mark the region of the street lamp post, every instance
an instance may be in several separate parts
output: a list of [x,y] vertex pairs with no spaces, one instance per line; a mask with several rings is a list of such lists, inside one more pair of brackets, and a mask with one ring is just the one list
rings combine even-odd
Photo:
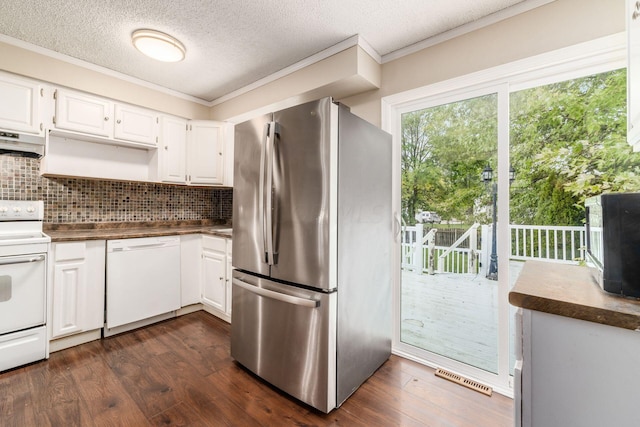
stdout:
[[[486,277],[490,280],[498,280],[497,247],[497,184],[492,182],[492,245],[489,268]],[[483,169],[482,174],[483,182],[487,185],[493,181],[493,170],[488,163],[487,166]],[[515,170],[510,166],[509,175],[509,182],[512,183],[515,178]]]

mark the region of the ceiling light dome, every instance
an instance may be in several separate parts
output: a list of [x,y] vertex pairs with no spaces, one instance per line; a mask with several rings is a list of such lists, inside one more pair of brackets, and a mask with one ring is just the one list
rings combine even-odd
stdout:
[[158,31],[147,29],[140,29],[132,32],[132,44],[142,53],[154,59],[165,62],[179,62],[185,58],[186,49],[180,41],[169,35]]

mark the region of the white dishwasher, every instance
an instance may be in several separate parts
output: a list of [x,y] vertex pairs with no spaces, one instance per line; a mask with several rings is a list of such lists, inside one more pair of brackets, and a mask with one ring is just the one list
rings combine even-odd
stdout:
[[108,336],[160,320],[175,316],[174,311],[180,308],[180,243],[179,236],[157,237],[107,240],[106,275],[106,319],[104,335]]

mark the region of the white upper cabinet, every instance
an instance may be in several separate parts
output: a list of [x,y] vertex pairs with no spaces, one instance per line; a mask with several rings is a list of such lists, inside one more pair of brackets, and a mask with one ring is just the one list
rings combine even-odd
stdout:
[[188,182],[192,184],[201,185],[216,184],[221,186],[224,182],[224,154],[223,123],[210,121],[194,121],[189,121],[189,129],[187,139],[187,159]]
[[224,166],[224,185],[230,187],[234,186],[233,185],[234,163],[235,131],[234,125],[229,123],[225,123],[224,128],[224,138],[225,142],[224,145],[225,149],[224,154],[225,161]]
[[168,116],[161,116],[160,121],[159,149],[158,153],[160,180],[164,182],[182,183],[186,183],[186,156],[187,120],[180,118]]
[[54,96],[55,100],[55,115],[54,124],[55,128],[65,130],[83,133],[110,138],[113,138],[113,114],[114,104],[110,100],[82,93],[58,88],[55,92]]
[[634,151],[640,151],[640,1],[632,0],[627,0],[627,14],[626,19],[627,25],[628,47],[627,90],[627,104],[628,124],[627,133],[628,143],[633,146]]
[[115,103],[115,126],[114,135],[116,139],[131,141],[153,146],[156,146],[156,133],[158,121],[158,115],[153,111],[123,104]]
[[[219,185],[227,185],[228,175],[225,175],[226,165],[229,161],[225,156],[225,150],[228,144],[224,137],[226,124],[214,121],[197,120],[193,121],[171,116],[161,116],[158,151],[158,175],[160,181],[202,186]],[[231,146],[231,156],[233,151]]]
[[55,103],[54,130],[78,134],[74,138],[92,142],[139,147],[144,149],[155,148],[158,124],[158,115],[155,111],[116,102],[97,96],[58,87],[54,93]]
[[44,128],[41,110],[45,103],[43,102],[44,92],[44,87],[38,82],[3,73],[0,73],[0,129],[24,132],[40,135],[44,135]]

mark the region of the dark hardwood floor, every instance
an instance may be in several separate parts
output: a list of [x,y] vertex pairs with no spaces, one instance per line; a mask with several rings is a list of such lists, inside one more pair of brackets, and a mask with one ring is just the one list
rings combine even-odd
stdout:
[[338,409],[326,415],[307,407],[270,386],[245,370],[232,360],[229,354],[229,325],[201,311],[141,329],[54,353],[47,360],[0,374],[0,426],[152,426],[156,425],[197,426],[448,426],[498,427],[513,425],[512,400],[497,394],[489,397],[434,376],[433,370],[394,355]]

